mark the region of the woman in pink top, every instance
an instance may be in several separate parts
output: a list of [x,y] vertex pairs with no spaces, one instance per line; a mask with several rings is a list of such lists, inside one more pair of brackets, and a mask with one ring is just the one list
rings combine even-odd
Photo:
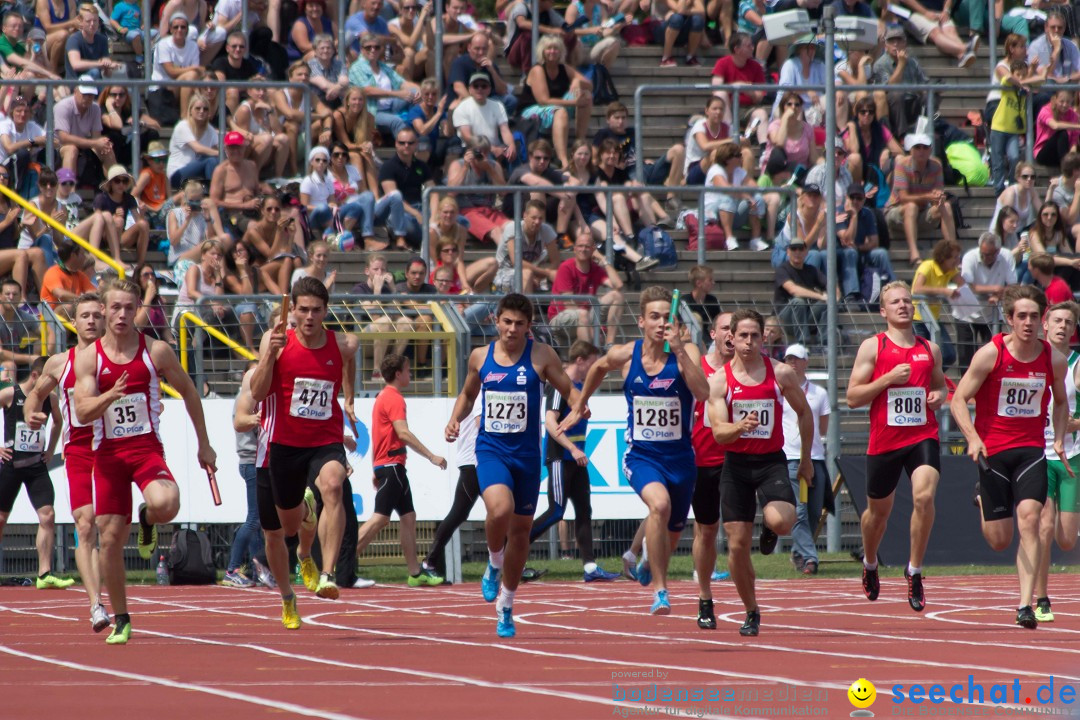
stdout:
[[1060,167],[1061,160],[1076,144],[1080,136],[1080,116],[1071,104],[1073,92],[1062,90],[1054,94],[1050,102],[1041,108],[1036,121],[1036,137],[1034,147],[1034,160],[1040,165],[1056,169]]
[[763,169],[774,147],[782,147],[787,155],[790,166],[801,165],[809,168],[816,164],[819,151],[815,143],[813,127],[805,120],[802,97],[796,92],[788,91],[782,96],[778,109],[780,117],[769,124],[766,152],[762,154],[761,163]]

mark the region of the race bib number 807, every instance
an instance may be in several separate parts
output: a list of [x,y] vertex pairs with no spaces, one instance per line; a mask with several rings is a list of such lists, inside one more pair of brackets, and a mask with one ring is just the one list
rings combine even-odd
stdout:
[[1003,378],[1001,382],[998,403],[998,415],[1013,418],[1027,418],[1038,417],[1042,412],[1042,397],[1047,385],[1044,378]]

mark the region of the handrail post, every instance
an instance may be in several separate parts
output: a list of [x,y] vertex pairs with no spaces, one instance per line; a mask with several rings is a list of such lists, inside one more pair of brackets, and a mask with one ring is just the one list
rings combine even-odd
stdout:
[[[605,204],[607,220],[605,224],[606,245],[605,252],[608,262],[614,265],[614,248],[613,237],[614,233],[613,228],[615,221],[615,216],[612,210],[612,192],[608,186],[604,186],[603,190],[605,199]],[[638,166],[642,164],[639,157],[639,161]]]
[[218,159],[219,163],[224,162],[225,158],[225,154],[224,149],[225,145],[224,140],[227,130],[226,113],[225,92],[219,88],[217,93],[218,107],[218,131],[219,135],[218,148]]
[[930,120],[931,125],[929,129],[931,136],[933,136],[933,126],[935,110],[935,93],[933,89],[927,89],[926,117]]
[[[516,292],[523,292],[523,250],[522,243],[515,242],[514,261],[514,287]],[[520,191],[514,191],[514,234],[515,238],[521,238],[522,198]]]
[[642,105],[644,94],[645,86],[640,86],[635,89],[634,100],[634,134],[635,156],[637,160],[635,164],[635,173],[637,182],[644,184],[644,169],[643,136],[642,126],[643,122]]
[[740,118],[740,104],[739,97],[740,93],[735,92],[728,93],[730,100],[730,105],[732,118],[731,127],[731,137],[738,141],[741,133]]
[[346,18],[346,0],[337,0],[337,16],[338,38],[336,39],[338,46],[338,58],[348,72],[347,61],[347,37],[344,30]]
[[188,340],[187,319],[182,311],[178,319],[178,345],[180,353],[180,360],[182,368],[186,374],[189,372],[189,354],[187,346]]
[[[308,164],[306,159],[310,154],[315,145],[315,140],[312,136],[312,110],[313,96],[311,90],[311,84],[304,87],[304,130],[306,139],[305,148],[304,165]],[[345,0],[339,0],[340,3]]]
[[1034,117],[1033,101],[1034,99],[1033,94],[1029,90],[1025,104],[1025,125],[1026,147],[1026,159],[1029,164],[1034,164],[1034,126],[1035,122]]
[[428,186],[423,189],[421,201],[421,212],[422,218],[421,225],[421,257],[426,263],[430,257],[430,193],[434,186]]
[[995,82],[995,70],[997,63],[997,29],[998,21],[995,15],[995,0],[987,0],[988,6],[988,39],[989,61],[989,80],[991,83]]
[[140,91],[134,91],[130,93],[132,105],[132,120],[133,124],[131,140],[132,150],[132,178],[138,179],[141,169],[141,155],[140,151],[141,143],[141,106],[142,100]]
[[143,34],[144,60],[144,79],[148,81],[152,78],[153,55],[154,51],[152,35],[153,27],[154,26],[152,12],[153,0],[142,0],[141,5],[141,9],[143,25],[142,30]]
[[[444,11],[444,0],[434,0],[434,8],[436,29],[435,36],[435,77],[440,95],[447,89],[443,87],[445,80],[443,76],[444,71],[443,64],[444,50],[443,37],[445,30],[443,17]],[[337,0],[341,3],[345,0]]]
[[531,34],[530,67],[534,64],[538,64],[535,57],[539,40],[539,24],[540,4],[539,0],[531,0]]
[[54,92],[54,88],[48,87],[46,90],[46,162],[49,167],[55,167],[55,138],[54,111],[55,107]]
[[[827,387],[830,408],[834,414],[838,411],[838,380],[839,364],[837,331],[838,325],[838,268],[836,224],[836,170],[835,142],[837,135],[835,92],[835,7],[830,4],[823,8],[822,23],[826,43],[825,64],[826,185],[825,189],[826,207],[827,267],[827,338],[826,342],[828,378]],[[840,424],[838,413],[827,432],[827,477],[833,477],[838,471],[837,463],[840,449]],[[839,523],[833,523],[827,534],[827,547],[830,552],[839,551],[840,535]],[[928,115],[933,123],[933,111]]]
[[707,220],[704,210],[704,193],[699,193],[697,197],[698,230],[697,235],[698,246],[697,247],[697,265],[705,265],[706,261],[705,259],[706,255],[705,239],[706,235],[705,228]]

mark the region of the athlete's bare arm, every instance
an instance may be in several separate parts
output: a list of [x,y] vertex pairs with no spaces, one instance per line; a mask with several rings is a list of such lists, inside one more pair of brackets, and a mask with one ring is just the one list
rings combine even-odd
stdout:
[[68,352],[62,352],[50,357],[34,386],[26,396],[24,407],[24,420],[30,428],[36,430],[41,428],[47,420],[47,415],[41,411],[45,398],[58,386],[60,376],[67,361]]
[[1070,412],[1066,393],[1064,379],[1068,373],[1067,359],[1062,353],[1051,347],[1051,353],[1054,377],[1051,385],[1054,404],[1052,417],[1055,436],[1053,447],[1071,478],[1074,474],[1065,454],[1064,444],[1066,429]]
[[234,430],[239,433],[247,433],[258,427],[261,421],[261,411],[256,413],[257,405],[251,397],[250,383],[254,368],[244,374],[234,409],[233,422]]
[[937,412],[944,402],[948,395],[948,389],[944,373],[942,369],[942,357],[940,347],[935,343],[929,342],[935,365],[931,375],[931,388],[927,395],[927,407],[932,412]]
[[751,413],[737,422],[731,422],[728,410],[726,398],[727,390],[726,373],[717,371],[708,380],[710,390],[706,408],[707,420],[715,440],[719,445],[728,445],[740,437],[743,433],[751,431],[759,425],[757,413]]
[[898,364],[888,373],[870,382],[876,365],[878,341],[877,337],[872,337],[863,341],[858,351],[850,376],[846,399],[848,406],[852,409],[868,405],[882,392],[891,385],[905,383],[910,378],[911,366],[907,363]]
[[583,467],[587,465],[587,457],[565,433],[560,431],[559,426],[558,412],[549,409],[545,411],[545,428],[548,434],[549,439],[568,451],[578,465]]
[[813,416],[800,382],[795,372],[789,365],[772,360],[767,361],[773,363],[774,374],[784,399],[796,413],[801,441],[800,461],[797,475],[810,481],[814,476],[814,472],[811,459],[811,449],[814,435]]
[[[534,361],[538,361],[541,365],[541,379],[550,384],[567,399],[569,411],[561,427],[571,427],[577,424],[583,417],[588,417],[588,409],[586,404],[579,402],[578,392],[566,372],[558,355],[549,345],[534,343],[533,347]],[[559,433],[564,431],[559,429]]]
[[356,419],[354,410],[356,355],[359,345],[358,337],[350,333],[336,333],[336,338],[343,361],[342,392],[344,397],[343,404],[344,412],[351,424],[355,425]]
[[678,323],[672,324],[668,323],[665,328],[665,339],[668,343],[671,353],[675,355],[678,367],[683,379],[697,402],[706,402],[709,397],[709,385],[701,365],[700,350],[692,344],[684,344],[682,337],[682,326]]
[[406,420],[400,418],[392,423],[395,432],[400,440],[427,459],[427,460],[441,469],[445,470],[447,466],[447,461],[441,456],[439,456],[429,450],[410,430]]
[[76,352],[74,369],[76,376],[73,409],[80,422],[88,424],[100,418],[112,403],[124,395],[128,376],[127,371],[123,372],[109,391],[103,394],[99,390],[96,377],[96,349],[93,344]]
[[259,360],[251,379],[250,389],[253,400],[257,403],[261,402],[269,395],[273,374],[274,366],[278,357],[286,342],[286,323],[278,322],[272,331],[263,335],[260,344]]
[[205,420],[200,396],[190,376],[183,370],[172,348],[163,341],[153,340],[149,347],[151,360],[158,371],[174,388],[181,396],[196,433],[198,445],[197,455],[200,465],[205,469],[216,472],[216,454],[211,446],[206,430]]
[[0,390],[0,406],[5,408],[10,407],[14,399],[14,385],[12,385]]
[[969,444],[967,454],[977,463],[980,456],[987,456],[986,447],[974,428],[970,411],[968,406],[989,375],[998,359],[998,350],[992,343],[984,346],[976,352],[967,370],[957,386],[950,404],[950,411],[958,427]]
[[472,412],[473,406],[482,386],[479,373],[487,353],[487,347],[473,349],[469,357],[468,372],[461,391],[456,401],[449,421],[444,431],[446,442],[455,442],[459,434],[460,424]]
[[[608,373],[623,370],[633,357],[634,342],[614,346],[590,368],[577,399],[578,407],[571,407],[579,412],[578,420],[587,407],[588,400],[599,387]],[[560,425],[560,430],[564,432],[578,422],[568,423],[565,419]]]
[[61,436],[63,419],[60,410],[59,401],[57,396],[54,393],[51,397],[51,407],[52,425],[49,443],[43,457],[43,461],[47,464],[52,459]]

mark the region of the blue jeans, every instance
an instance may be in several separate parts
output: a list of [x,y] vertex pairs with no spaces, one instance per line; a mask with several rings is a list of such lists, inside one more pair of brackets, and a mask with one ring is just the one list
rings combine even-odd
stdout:
[[861,257],[863,265],[878,273],[886,276],[888,282],[894,281],[896,276],[891,264],[888,251],[882,248],[875,248],[868,251],[861,252]]
[[403,200],[400,191],[396,190],[383,196],[373,207],[373,212],[366,216],[371,219],[363,224],[362,234],[365,238],[374,235],[374,223],[387,224],[392,235],[397,238],[407,237],[407,228]]
[[505,95],[498,95],[494,93],[490,96],[490,99],[496,100],[502,103],[506,111],[507,116],[511,118],[513,117],[518,105],[518,98],[511,92],[509,92]]
[[991,184],[999,195],[1004,190],[1006,183],[1015,176],[1015,169],[1020,156],[1020,135],[995,130],[991,130],[990,137]]
[[814,471],[813,485],[808,487],[807,499],[805,503],[799,501],[798,460],[788,460],[789,477],[796,500],[796,521],[791,532],[793,553],[798,553],[806,560],[819,561],[813,534],[821,515],[825,496],[825,484],[830,482],[825,461],[819,460],[812,460]]
[[178,190],[188,179],[201,179],[209,182],[218,164],[218,158],[215,154],[214,156],[201,156],[192,162],[176,171],[170,178],[170,182],[173,188]]
[[[853,247],[837,247],[838,277],[842,292],[845,297],[854,294],[860,294],[860,283],[858,263],[859,259],[859,252]],[[806,264],[814,267],[827,275],[827,255],[825,251],[815,249],[808,252]]]
[[[351,196],[347,202],[339,207],[337,213],[338,217],[343,224],[350,220],[348,226],[351,230],[358,223],[362,225],[370,225],[374,204],[374,196],[370,191]],[[309,223],[312,229],[318,232],[324,231],[331,225],[334,215],[334,209],[325,203],[312,209],[309,213]],[[372,232],[365,232],[364,237],[370,236]]]
[[[939,336],[937,340],[942,354],[942,369],[946,370],[956,362],[957,358],[956,349],[944,324],[939,324]],[[914,330],[915,334],[928,340],[932,340],[928,326],[921,321],[914,322]]]
[[414,216],[407,212],[404,212],[405,233],[405,237],[408,244],[413,247],[418,247],[422,242],[422,229],[419,221]]
[[43,252],[45,256],[47,267],[51,267],[57,263],[58,257],[51,231],[49,231],[34,240],[33,247],[40,248]]
[[254,464],[243,464],[239,465],[240,474],[245,482],[247,493],[247,515],[245,521],[237,531],[231,549],[227,571],[234,571],[247,559],[252,559],[263,550],[264,541],[260,523],[256,491],[256,469]]
[[401,113],[409,109],[412,105],[407,101],[397,98],[392,98],[389,110],[383,110],[381,109],[376,112],[375,119],[376,128],[381,132],[388,133],[391,137],[395,137],[399,131],[407,126],[406,122],[400,117]]
[[822,324],[822,320],[827,310],[827,304],[823,301],[800,298],[792,298],[784,307],[779,310],[778,318],[788,333],[788,337],[801,344],[808,345],[815,329],[818,333],[819,341],[824,343],[826,333]]

